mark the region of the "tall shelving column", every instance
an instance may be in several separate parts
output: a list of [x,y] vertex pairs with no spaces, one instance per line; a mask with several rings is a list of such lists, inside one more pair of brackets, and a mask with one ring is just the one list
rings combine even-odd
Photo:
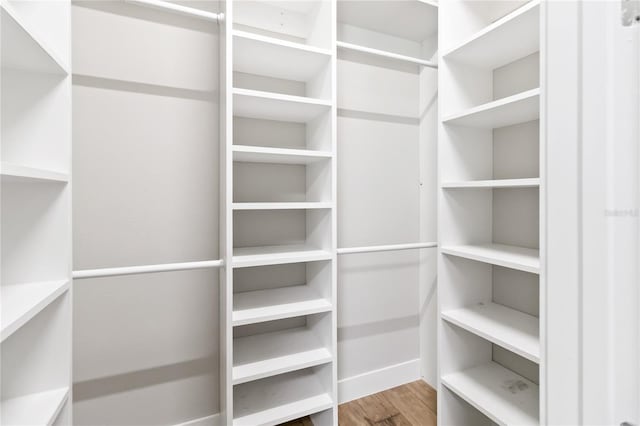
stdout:
[[2,56],[1,139],[2,246],[1,320],[1,424],[10,425],[71,424],[71,140],[70,13],[69,1],[37,2],[2,0],[0,4]]
[[544,280],[541,276],[540,224],[544,210],[540,194],[544,187],[541,171],[544,167],[543,142],[540,138],[540,97],[544,90],[540,78],[540,2],[482,2],[453,0],[441,3],[439,21],[440,58],[439,79],[440,120],[439,139],[439,258],[438,262],[439,326],[439,423],[445,425],[483,424],[532,425],[544,423],[544,408],[538,404],[545,385],[540,380],[544,367],[542,325],[544,318]]
[[244,425],[274,425],[310,414],[315,425],[337,425],[336,311],[335,306],[336,284],[335,139],[335,0],[318,0],[307,2],[225,1],[225,22],[222,39],[224,56],[222,77],[223,141],[223,255],[226,263],[221,300],[223,323],[221,369],[223,424]]

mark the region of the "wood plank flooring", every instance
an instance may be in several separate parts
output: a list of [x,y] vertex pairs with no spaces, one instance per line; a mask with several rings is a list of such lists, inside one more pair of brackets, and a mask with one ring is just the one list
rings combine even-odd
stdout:
[[[423,381],[419,380],[340,405],[338,414],[339,426],[436,426],[437,406],[436,391]],[[312,426],[311,420],[307,417],[283,424],[283,426]]]

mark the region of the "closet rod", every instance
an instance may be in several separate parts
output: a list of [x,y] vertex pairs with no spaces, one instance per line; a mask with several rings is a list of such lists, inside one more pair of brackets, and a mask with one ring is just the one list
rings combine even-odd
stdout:
[[375,252],[392,251],[413,249],[434,248],[438,246],[437,242],[427,242],[423,243],[417,243],[399,244],[391,245],[369,246],[358,247],[342,248],[338,248],[337,251],[338,254],[343,254],[364,253]]
[[86,270],[81,270],[73,271],[72,276],[75,279],[99,278],[100,277],[119,276],[141,274],[160,272],[217,268],[224,266],[223,260],[212,260],[208,261],[202,261],[175,263],[136,266],[107,268]]
[[140,6],[152,8],[169,12],[181,15],[218,23],[222,22],[223,18],[223,14],[219,14],[177,4],[162,0],[125,0],[126,2]]

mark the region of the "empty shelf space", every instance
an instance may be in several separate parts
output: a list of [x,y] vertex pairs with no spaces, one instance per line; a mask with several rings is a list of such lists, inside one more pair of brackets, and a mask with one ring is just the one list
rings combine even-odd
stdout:
[[441,251],[444,254],[451,255],[473,260],[523,271],[533,273],[539,273],[540,262],[539,259],[539,250],[514,246],[499,244],[483,244],[481,245],[476,245],[442,246]]
[[275,246],[268,246],[252,247],[234,248],[233,259],[233,267],[245,267],[291,263],[305,262],[323,260],[329,260],[333,257],[331,251],[305,245],[279,245]]
[[540,23],[539,0],[533,0],[516,10],[493,23],[443,54],[444,59],[489,69],[494,69],[529,55],[539,50],[540,40],[539,29]]
[[309,81],[318,75],[329,62],[331,57],[331,51],[307,45],[282,40],[242,31],[234,30],[233,35],[234,44],[233,53],[233,67],[235,71],[288,80],[301,81]]
[[498,128],[539,119],[539,101],[540,89],[536,88],[514,95],[472,108],[461,113],[444,118],[443,122],[446,124],[457,125],[468,127],[485,128]]
[[31,167],[2,162],[0,165],[0,172],[3,182],[37,182],[39,181],[68,182],[69,178],[69,174],[51,170]]
[[233,210],[281,210],[304,209],[329,209],[333,206],[331,202],[233,202]]
[[539,386],[494,362],[489,363],[460,372],[444,375],[441,379],[444,385],[499,425],[539,425]]
[[330,350],[326,348],[315,334],[305,327],[301,327],[287,330],[244,337],[234,338],[234,355],[232,375],[234,385],[323,364],[331,362],[332,358]]
[[237,326],[280,319],[330,311],[332,307],[331,302],[318,294],[306,284],[287,287],[238,293],[233,295],[233,311],[232,318],[233,326]]
[[508,179],[486,180],[455,181],[443,182],[442,184],[442,188],[447,189],[482,188],[522,188],[539,187],[540,183],[540,178],[520,178],[518,179]]
[[308,369],[247,383],[234,387],[234,415],[233,426],[268,426],[282,423],[331,408],[333,404],[331,396],[320,380],[312,370]]
[[233,88],[233,110],[234,116],[270,120],[305,123],[311,121],[331,109],[331,102],[327,100],[252,90],[248,89]]
[[32,32],[7,0],[2,0],[0,4],[1,14],[1,26],[2,52],[1,56],[2,67],[25,70],[36,72],[50,73],[68,75],[68,67],[42,39]]
[[49,425],[53,424],[68,398],[69,393],[69,389],[65,387],[49,391],[31,394],[19,397],[3,400],[1,404],[1,423],[7,425]]
[[69,281],[65,280],[40,282],[20,284],[4,285],[1,288],[2,323],[1,336],[1,340],[3,341],[22,326],[44,309],[58,297],[69,289]]
[[233,160],[237,162],[258,163],[287,164],[292,164],[301,165],[310,164],[332,158],[332,153],[328,151],[319,151],[299,149],[277,148],[255,146],[237,145],[233,145]]
[[345,42],[339,41],[337,43],[337,47],[345,50],[349,50],[372,55],[396,61],[412,63],[414,64],[436,68],[437,64],[434,62],[419,58],[412,57],[395,53],[363,46]]
[[481,337],[507,349],[533,362],[539,363],[540,359],[539,326],[539,319],[533,316],[495,303],[485,303],[458,309],[447,310],[442,313],[443,319]]

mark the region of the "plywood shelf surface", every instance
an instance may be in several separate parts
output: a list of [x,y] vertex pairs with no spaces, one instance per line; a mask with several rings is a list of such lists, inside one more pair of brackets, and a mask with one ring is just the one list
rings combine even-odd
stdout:
[[237,326],[292,317],[330,311],[332,306],[330,301],[322,297],[307,285],[294,286],[238,293],[234,293],[232,318],[233,326]]
[[317,336],[310,330],[305,327],[301,327],[287,330],[236,338],[234,340],[233,384],[235,385],[259,379],[319,365],[331,362],[332,358],[330,350],[324,346]]
[[235,71],[282,79],[307,82],[317,76],[329,63],[331,56],[330,50],[292,42],[242,31],[234,30],[233,35],[234,40],[233,59],[233,66]]
[[277,148],[256,146],[237,145],[233,145],[233,159],[237,162],[260,163],[285,164],[309,164],[330,159],[334,156],[330,151],[320,151],[300,149]]
[[533,316],[495,303],[485,303],[467,307],[442,311],[442,316],[445,320],[509,350],[533,362],[539,363],[540,359],[539,326],[539,319]]
[[234,413],[233,426],[268,426],[275,425],[328,409],[333,407],[333,402],[330,395],[314,372],[307,369],[239,385],[234,388]]
[[330,110],[331,106],[331,102],[326,100],[299,96],[295,96],[247,89],[233,88],[233,110],[234,116],[270,120],[305,123],[311,121]]
[[0,4],[1,14],[1,39],[3,40],[1,57],[2,67],[38,72],[65,75],[69,74],[69,67],[48,45],[43,39],[33,32],[7,0],[2,0]]
[[489,69],[494,69],[534,53],[539,50],[540,40],[540,0],[533,0],[516,10],[493,23],[447,51],[443,55],[443,59],[458,62],[473,66]]
[[57,281],[50,281],[20,284],[4,285],[1,288],[2,323],[1,336],[1,340],[3,341],[22,326],[44,309],[61,295],[69,289],[69,281],[65,280],[59,280]]
[[330,251],[307,245],[278,245],[276,246],[266,246],[254,247],[234,248],[233,259],[233,267],[244,267],[279,264],[328,260],[332,259],[332,254]]
[[2,162],[0,165],[0,172],[3,182],[44,182],[48,181],[53,182],[68,182],[69,178],[69,174],[51,170],[31,167],[14,164],[6,162]]
[[459,372],[444,375],[441,379],[444,385],[499,425],[505,426],[509,425],[530,426],[539,425],[539,396],[538,385],[503,367],[492,361],[483,365]]
[[65,387],[49,391],[31,394],[19,397],[3,400],[1,404],[1,423],[4,425],[49,425],[53,424],[69,396],[69,389]]
[[332,202],[234,202],[232,206],[234,210],[284,210],[307,209],[328,209],[332,208]]
[[514,246],[499,244],[483,244],[479,245],[444,245],[440,248],[442,253],[491,264],[532,273],[539,273],[540,266],[539,255],[539,250]]
[[490,102],[444,118],[443,123],[450,125],[457,125],[466,127],[485,128],[490,129],[503,127],[535,120],[539,119],[540,105],[540,89],[536,88],[521,93]]
[[522,178],[518,179],[506,179],[484,180],[454,181],[442,182],[442,188],[447,189],[483,188],[524,188],[539,187],[540,183],[540,178]]

